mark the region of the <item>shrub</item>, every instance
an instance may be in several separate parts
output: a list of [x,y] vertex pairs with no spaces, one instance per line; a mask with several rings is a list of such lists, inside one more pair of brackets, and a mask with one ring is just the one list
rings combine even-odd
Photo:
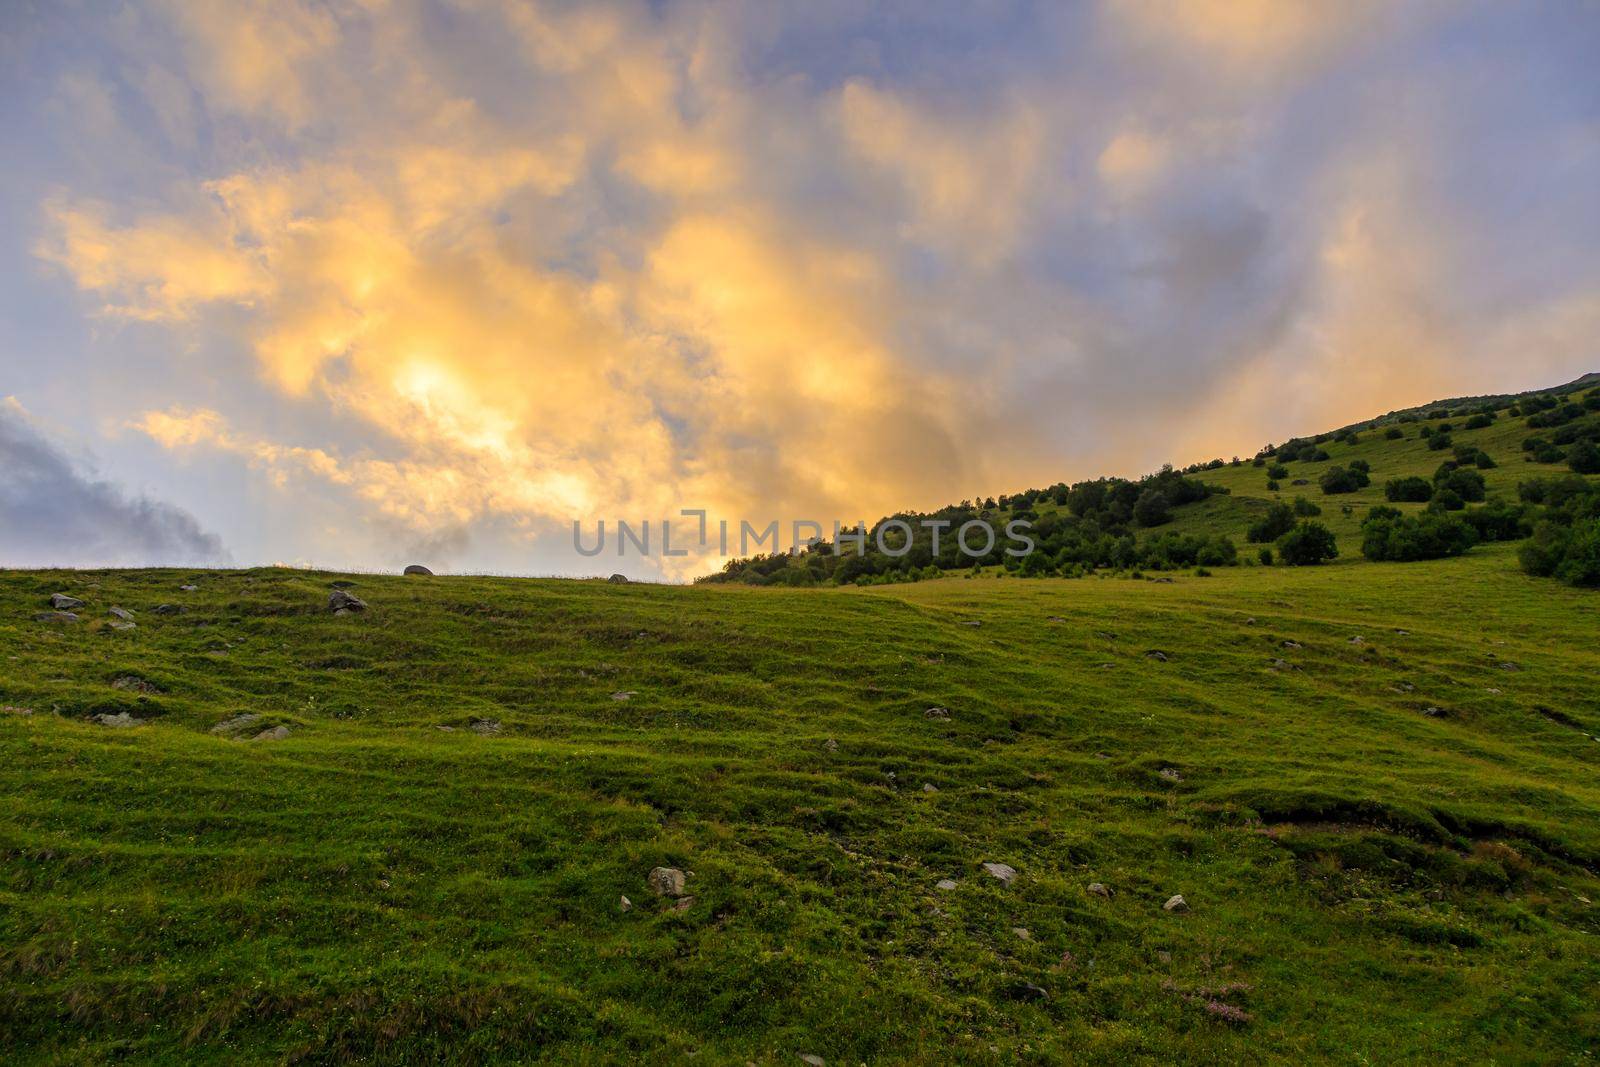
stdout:
[[1483,470],[1496,468],[1498,464],[1487,453],[1480,450],[1477,453],[1474,461],[1478,469]]
[[1526,518],[1526,508],[1497,499],[1482,507],[1466,510],[1461,517],[1473,527],[1480,542],[1522,540],[1530,535],[1533,526]]
[[1389,480],[1385,486],[1385,498],[1392,502],[1427,502],[1433,496],[1434,490],[1433,485],[1423,478],[1415,476],[1410,476]]
[[1258,544],[1274,542],[1280,537],[1294,528],[1296,516],[1290,506],[1282,503],[1276,503],[1270,507],[1263,518],[1252,524],[1247,530],[1247,541]]
[[1405,434],[1403,430],[1397,427],[1391,427],[1386,430],[1384,435],[1387,440],[1401,440],[1405,438]]
[[1465,501],[1482,502],[1485,498],[1485,482],[1483,476],[1475,470],[1456,467],[1445,464],[1436,472],[1434,480],[1437,488],[1453,492]]
[[1369,462],[1363,459],[1357,459],[1349,462],[1348,466],[1350,470],[1364,474],[1370,474],[1371,467]]
[[1592,441],[1584,439],[1578,441],[1568,450],[1567,459],[1569,468],[1578,474],[1589,474],[1600,473],[1600,450]]
[[1425,513],[1419,517],[1403,515],[1394,508],[1379,507],[1372,509],[1362,525],[1362,553],[1368,560],[1404,562],[1461,555],[1477,541],[1474,528],[1460,518],[1436,513]]
[[1465,424],[1464,428],[1468,430],[1473,430],[1486,428],[1492,425],[1494,421],[1494,415],[1486,413],[1481,413],[1471,417]]
[[1570,585],[1600,588],[1600,519],[1588,519],[1566,527],[1550,522],[1541,522],[1535,530],[1532,539],[1519,550],[1519,559],[1524,570],[1530,574],[1543,577],[1554,577]]
[[1297,517],[1313,517],[1321,514],[1321,508],[1304,497],[1300,496],[1295,498],[1292,505],[1293,514]]
[[1452,445],[1452,440],[1448,432],[1437,432],[1428,437],[1428,449],[1435,451],[1442,451]]
[[1278,481],[1269,479],[1266,486],[1267,490],[1271,492],[1277,492],[1280,488],[1280,484]]
[[1286,565],[1293,566],[1316,565],[1339,556],[1334,536],[1323,524],[1306,521],[1279,538],[1277,542],[1278,554]]
[[1430,512],[1453,511],[1462,510],[1465,506],[1465,502],[1461,496],[1453,490],[1448,488],[1440,488],[1436,492],[1428,508]]
[[1276,480],[1287,478],[1291,472],[1288,467],[1280,463],[1275,463],[1268,468],[1267,475],[1269,479]]
[[1336,466],[1328,469],[1318,481],[1323,492],[1330,495],[1356,491],[1370,483],[1370,477],[1364,472]]
[[1262,547],[1259,551],[1258,558],[1261,565],[1270,567],[1273,563],[1273,550],[1269,547]]

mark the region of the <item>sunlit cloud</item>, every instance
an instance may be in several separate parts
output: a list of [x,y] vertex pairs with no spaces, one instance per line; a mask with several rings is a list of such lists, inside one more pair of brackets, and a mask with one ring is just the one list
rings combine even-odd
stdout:
[[[1508,286],[1506,262],[1530,255],[1498,190],[1460,187],[1467,150],[1502,126],[1531,138],[1523,112],[1479,110],[1484,130],[1452,140],[1463,106],[1449,68],[1419,62],[1444,15],[1435,5],[1171,4],[1112,0],[1081,12],[1017,7],[1010,22],[927,13],[888,28],[863,11],[734,9],[714,4],[332,2],[132,5],[59,72],[47,95],[54,113],[127,145],[140,170],[113,180],[63,167],[38,188],[24,245],[100,331],[84,359],[113,367],[119,345],[166,336],[191,367],[133,410],[94,410],[182,470],[227,463],[246,473],[243,507],[283,516],[343,501],[349,562],[370,550],[363,521],[470,560],[561,559],[538,539],[578,518],[663,517],[694,506],[736,515],[857,520],[970,496],[1251,450],[1265,441],[1477,385],[1509,385],[1495,346],[1538,345],[1548,375],[1582,371],[1600,267],[1583,180],[1600,176],[1592,115],[1551,123],[1548,150],[1561,160],[1542,202],[1569,206],[1563,278]],[[304,558],[308,545],[272,542],[274,557]],[[1387,86],[1369,93],[1348,75],[1359,68]],[[1498,269],[1468,250],[1505,246]],[[956,50],[942,18],[970,24]]]

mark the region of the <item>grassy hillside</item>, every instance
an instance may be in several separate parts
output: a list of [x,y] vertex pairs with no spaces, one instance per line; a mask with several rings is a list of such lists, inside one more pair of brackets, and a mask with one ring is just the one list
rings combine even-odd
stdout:
[[[1232,569],[1172,581],[960,579],[860,589],[796,590],[444,578],[353,578],[370,611],[337,617],[326,609],[332,575],[290,571],[0,574],[0,1029],[8,1062],[520,1061],[762,1063],[1067,1061],[1586,1062],[1600,1042],[1600,629],[1593,594],[1520,575],[1505,544],[1459,559],[1404,565]],[[688,903],[652,894],[645,878],[658,865],[687,871]],[[1387,444],[1375,485],[1405,464],[1430,472],[1438,457]],[[77,625],[33,621],[56,591],[84,599]],[[1247,467],[1207,475],[1237,481],[1236,507],[1265,476]],[[1501,423],[1483,438],[1500,459],[1518,431]],[[113,629],[110,607],[133,610],[136,629]],[[242,713],[260,716],[228,736],[211,731]],[[986,861],[1016,869],[1010,885],[984,871]],[[1505,461],[1491,477],[1514,482],[1523,465]]]

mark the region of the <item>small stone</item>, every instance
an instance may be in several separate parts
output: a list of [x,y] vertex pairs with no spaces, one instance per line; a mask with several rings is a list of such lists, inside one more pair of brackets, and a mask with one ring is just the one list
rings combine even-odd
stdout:
[[683,896],[686,882],[684,872],[676,868],[654,867],[647,876],[647,884],[657,895],[679,897]]
[[624,575],[620,573],[613,573],[607,580],[609,584],[629,584],[629,579]]
[[958,882],[952,879],[945,878],[940,880],[936,883],[935,888],[941,891],[950,891],[958,888]]
[[1016,870],[1006,863],[985,862],[981,865],[985,871],[1004,884],[1009,885],[1015,879],[1017,874]]
[[1410,636],[1410,631],[1403,629],[1397,629],[1393,632],[1400,636]]
[[838,750],[839,746],[837,741],[832,738],[828,738],[824,743],[824,748],[830,752],[834,752]]
[[1033,983],[1024,981],[1016,987],[1017,996],[1025,999],[1044,1000],[1049,999],[1049,993],[1043,988]]
[[1356,635],[1349,638],[1349,643],[1356,645],[1363,645],[1366,643],[1364,638],[1360,635]]
[[1087,892],[1090,894],[1108,898],[1112,895],[1110,889],[1106,884],[1098,882],[1092,882],[1087,887]]
[[137,624],[132,622],[120,621],[114,621],[109,624],[110,629],[117,631],[130,631],[137,628]]
[[1053,615],[1047,617],[1049,622],[1062,623],[1067,621],[1064,617]]
[[51,606],[59,611],[73,611],[85,606],[85,601],[63,593],[55,593],[50,598]]
[[610,694],[612,700],[620,702],[627,701],[633,696],[638,694],[636,691],[617,691]]
[[931,783],[925,782],[921,787],[923,792],[929,794],[939,793],[938,788]]
[[799,1059],[810,1067],[825,1067],[826,1061],[820,1056],[809,1053],[801,1053],[797,1054]]
[[153,694],[161,691],[156,685],[135,675],[123,675],[114,679],[111,684],[113,688],[126,691],[130,691],[145,694]]
[[672,910],[679,912],[685,912],[691,908],[695,902],[694,896],[683,896],[672,905]]
[[188,609],[184,606],[169,604],[162,604],[154,608],[153,613],[161,615],[173,615],[186,613]]
[[1171,767],[1165,767],[1158,773],[1162,779],[1173,782],[1178,782],[1182,781],[1182,777],[1179,771]]
[[256,741],[276,741],[288,738],[291,732],[287,726],[280,725],[261,731],[252,739]]
[[1443,708],[1436,706],[1430,706],[1425,708],[1423,714],[1430,717],[1446,717],[1447,713]]
[[978,627],[982,625],[981,620],[963,620],[961,624],[970,627]]
[[118,619],[130,622],[134,620],[133,613],[123,608],[114,606],[108,610],[108,614]]
[[1250,617],[1245,620],[1245,625],[1253,626],[1257,624],[1257,620],[1253,617]]
[[940,707],[931,707],[926,710],[924,714],[926,718],[934,720],[947,720],[951,718],[951,712],[948,708]]
[[1160,662],[1168,662],[1170,657],[1167,653],[1161,650],[1157,650],[1153,649],[1146,652],[1146,657]]
[[113,714],[101,713],[92,717],[92,721],[104,726],[116,728],[127,728],[142,725],[144,720],[135,718],[126,712]]
[[1031,933],[1026,927],[1012,927],[1012,933],[1022,940],[1031,940]]
[[625,895],[621,895],[619,907],[620,911],[625,913],[631,910],[633,905],[630,899]]
[[1293,640],[1285,640],[1281,643],[1281,647],[1288,650],[1300,650],[1303,646],[1299,643]]
[[1166,912],[1180,912],[1188,910],[1188,905],[1182,895],[1173,895],[1164,903],[1163,908]]
[[367,611],[368,605],[362,599],[342,588],[335,588],[330,595],[328,602],[328,607],[330,611],[337,615]]
[[198,585],[187,584],[179,587],[182,592],[193,592],[198,591]]
[[1502,690],[1498,688],[1492,687],[1487,687],[1485,692],[1495,695],[1502,695]]
[[33,620],[37,622],[50,622],[75,623],[80,621],[80,617],[72,611],[56,611],[40,612],[33,615]]
[[1157,955],[1158,961],[1164,964],[1170,964],[1173,959],[1172,952],[1165,950],[1158,950]]
[[433,576],[433,572],[425,566],[418,564],[413,564],[405,567],[403,571],[403,576]]
[[468,728],[474,732],[483,735],[496,735],[502,733],[502,725],[500,721],[474,717],[469,720]]
[[1513,662],[1507,661],[1498,663],[1499,669],[1512,672],[1517,672],[1522,669],[1520,665]]

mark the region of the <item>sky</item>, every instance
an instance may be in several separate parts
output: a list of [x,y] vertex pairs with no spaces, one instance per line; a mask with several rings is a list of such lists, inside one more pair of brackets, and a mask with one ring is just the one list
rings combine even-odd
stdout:
[[577,555],[571,527],[671,518],[687,507],[732,520],[854,522],[979,496],[1231,455],[1441,397],[1541,388],[1600,367],[1600,3],[1232,0],[1060,2],[548,3],[515,0],[2,0],[0,40],[0,565],[282,564],[383,570],[421,561],[440,571],[687,578],[717,560]]

